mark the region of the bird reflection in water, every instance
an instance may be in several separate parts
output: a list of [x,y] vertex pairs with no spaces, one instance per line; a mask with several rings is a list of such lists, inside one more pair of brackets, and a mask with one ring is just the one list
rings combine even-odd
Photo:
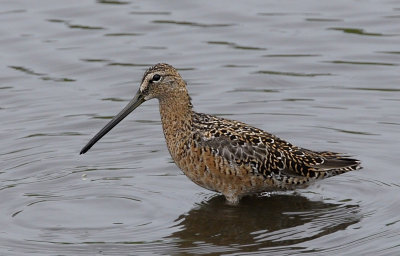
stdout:
[[261,250],[276,249],[276,247],[285,246],[284,251],[292,248],[301,249],[300,243],[308,241],[332,234],[359,222],[361,218],[358,205],[326,203],[322,201],[313,201],[301,195],[285,194],[274,194],[268,197],[245,197],[238,206],[227,205],[223,196],[215,196],[182,215],[175,221],[176,225],[180,230],[172,234],[169,238],[176,238],[179,252],[194,253],[199,250],[210,252],[251,252]]

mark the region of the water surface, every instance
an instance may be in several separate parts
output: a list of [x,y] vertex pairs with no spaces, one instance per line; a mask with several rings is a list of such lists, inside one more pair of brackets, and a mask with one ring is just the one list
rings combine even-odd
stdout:
[[[240,255],[272,253],[276,255],[314,254],[319,255],[397,255],[400,251],[400,222],[398,153],[400,124],[400,26],[400,6],[394,1],[337,1],[330,3],[311,0],[299,1],[207,1],[39,1],[3,1],[0,13],[0,57],[0,116],[1,120],[0,175],[0,255],[144,255],[187,254]],[[130,100],[139,85],[144,71],[156,62],[167,62],[177,67],[187,83],[196,110],[246,122],[275,134],[297,145],[312,149],[345,152],[361,160],[364,169],[331,178],[295,192],[246,198],[236,207],[227,205],[223,197],[199,187],[188,180],[174,164],[165,145],[156,100],[145,103],[83,156],[77,154],[92,136]]]

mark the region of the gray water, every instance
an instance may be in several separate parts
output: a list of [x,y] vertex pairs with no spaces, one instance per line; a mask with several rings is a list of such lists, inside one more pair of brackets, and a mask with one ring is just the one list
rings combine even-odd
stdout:
[[[315,0],[285,1],[99,1],[20,1],[0,1],[0,117],[1,121],[0,174],[0,255],[104,255],[219,254],[328,255],[400,255],[400,171],[398,167],[400,139],[400,1],[319,1]],[[145,103],[83,156],[78,151],[134,96],[146,68],[158,62],[166,62],[175,66],[187,82],[195,110],[245,122],[268,131],[297,145],[311,149],[345,152],[362,161],[363,170],[330,178],[295,192],[246,198],[237,206],[228,206],[221,195],[200,188],[187,179],[170,159],[163,136],[156,100]]]

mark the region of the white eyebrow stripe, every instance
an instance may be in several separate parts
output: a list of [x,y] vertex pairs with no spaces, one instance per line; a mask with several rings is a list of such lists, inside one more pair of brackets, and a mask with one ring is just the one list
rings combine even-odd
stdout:
[[139,90],[142,92],[148,87],[149,82],[150,78],[149,80],[149,75],[147,75],[143,80],[140,86]]

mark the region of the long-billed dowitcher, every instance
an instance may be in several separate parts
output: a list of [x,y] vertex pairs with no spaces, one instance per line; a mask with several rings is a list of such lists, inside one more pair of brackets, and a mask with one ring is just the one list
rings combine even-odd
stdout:
[[139,89],[134,97],[122,111],[118,114],[83,147],[80,154],[87,152],[94,144],[130,113],[145,101],[155,98],[159,100],[159,106],[163,129],[168,149],[175,163],[193,182],[207,189],[222,193],[230,203],[237,203],[242,196],[269,191],[293,189],[304,186],[315,180],[336,175],[361,168],[358,160],[350,158],[338,153],[324,151],[318,152],[295,146],[277,137],[262,130],[241,122],[195,112],[192,106],[185,82],[175,68],[170,65],[162,63],[149,68],[144,75]]

